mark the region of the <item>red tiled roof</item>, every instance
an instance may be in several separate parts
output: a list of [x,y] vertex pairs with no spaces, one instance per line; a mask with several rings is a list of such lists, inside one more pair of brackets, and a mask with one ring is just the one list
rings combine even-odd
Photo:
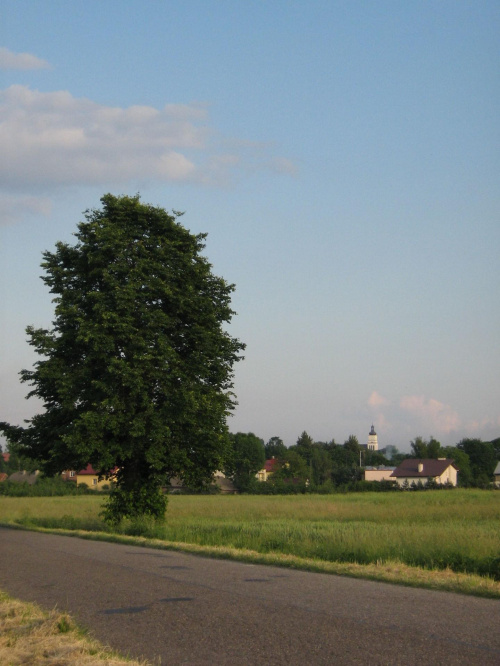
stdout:
[[98,474],[89,463],[86,468],[76,473],[79,475],[96,475]]
[[274,458],[270,459],[265,461],[265,467],[264,467],[267,473],[270,473],[274,471],[274,468],[278,462],[278,460]]
[[[424,478],[441,476],[447,468],[451,465],[458,471],[458,467],[454,463],[453,459],[404,459],[401,463],[391,474],[392,477],[409,477]],[[422,464],[423,468],[420,472],[418,465]]]
[[[96,471],[95,471],[91,464],[88,464],[86,468],[77,472],[77,475],[94,475],[98,476],[100,474]],[[115,474],[118,469],[119,468],[115,467],[110,471],[110,474]]]

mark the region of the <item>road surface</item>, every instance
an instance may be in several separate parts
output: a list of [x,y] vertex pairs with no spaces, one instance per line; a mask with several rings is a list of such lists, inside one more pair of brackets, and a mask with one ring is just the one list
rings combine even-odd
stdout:
[[500,665],[500,601],[286,569],[204,558],[187,554],[0,528],[0,588],[17,598],[34,601],[47,608],[67,610],[98,639],[125,654],[167,664],[273,665],[416,664]]

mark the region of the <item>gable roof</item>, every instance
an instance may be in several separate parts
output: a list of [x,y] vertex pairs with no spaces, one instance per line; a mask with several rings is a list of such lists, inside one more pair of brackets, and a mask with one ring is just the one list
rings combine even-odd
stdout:
[[[453,466],[458,472],[458,468],[454,463],[453,459],[414,459],[410,458],[402,461],[398,467],[391,474],[392,477],[407,477],[424,478],[441,476],[448,467]],[[419,471],[419,465],[420,463],[423,467],[422,471]]]

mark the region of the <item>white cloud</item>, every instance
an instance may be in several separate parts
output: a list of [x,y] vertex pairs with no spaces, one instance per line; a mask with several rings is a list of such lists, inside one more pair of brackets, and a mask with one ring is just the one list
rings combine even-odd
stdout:
[[[146,106],[108,107],[84,98],[75,98],[67,91],[41,92],[20,85],[14,85],[0,92],[0,151],[3,158],[0,163],[0,180],[6,188],[32,192],[33,188],[48,190],[68,185],[121,184],[133,179],[165,181],[189,181],[222,184],[235,169],[244,169],[248,156],[242,147],[227,151],[227,141],[211,128],[206,107],[202,105],[168,104],[161,109]],[[262,154],[259,167],[268,169],[278,159]],[[292,165],[285,160],[280,168],[290,171]]]
[[370,396],[368,400],[368,405],[371,407],[378,407],[387,405],[391,404],[389,400],[378,393],[377,391],[373,391]]
[[0,70],[34,70],[47,68],[51,67],[48,62],[28,53],[15,53],[4,47],[0,47]]
[[452,407],[432,398],[427,399],[423,396],[403,396],[400,400],[400,407],[405,411],[410,413],[415,416],[428,426],[433,431],[449,433],[457,430],[461,423],[459,416]]
[[[454,443],[453,437],[464,436],[471,429],[451,406],[433,398],[428,398],[423,395],[407,395],[397,398],[387,398],[374,390],[369,397],[367,403],[371,410],[373,419],[380,440],[393,437],[397,432],[400,439],[402,433],[407,433],[408,441],[395,442],[400,448],[405,449],[411,439],[418,435],[426,437],[433,435],[439,439],[448,440],[447,443]],[[478,430],[486,431],[478,425]]]

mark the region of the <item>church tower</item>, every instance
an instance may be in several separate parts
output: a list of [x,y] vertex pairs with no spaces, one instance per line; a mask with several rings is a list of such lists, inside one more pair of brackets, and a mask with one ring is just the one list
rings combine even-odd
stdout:
[[371,429],[368,436],[367,450],[378,451],[378,438],[376,432],[375,432],[373,424],[372,423]]

